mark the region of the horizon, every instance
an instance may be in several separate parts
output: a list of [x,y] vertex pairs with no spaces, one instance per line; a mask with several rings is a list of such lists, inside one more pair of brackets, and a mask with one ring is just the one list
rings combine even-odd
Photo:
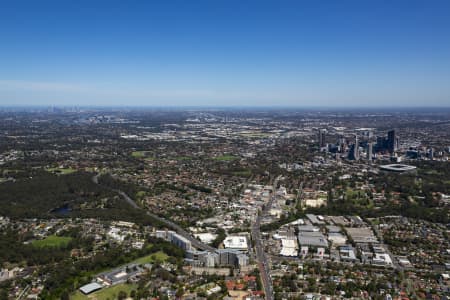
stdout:
[[450,106],[291,106],[285,105],[259,106],[229,105],[231,106],[219,105],[165,105],[167,106],[161,105],[78,105],[74,104],[62,105],[47,105],[43,104],[33,105],[25,105],[0,105],[0,109],[31,109],[35,108],[42,109],[71,109],[75,108],[80,109],[113,109],[124,110],[129,109],[133,110],[140,109],[149,109],[188,110],[192,109],[201,110],[253,110],[257,109],[264,110],[279,110],[294,109],[299,111],[303,110],[308,111],[316,111],[320,110],[333,111],[382,111],[387,110],[396,111],[439,110],[450,110]]
[[450,107],[450,19],[447,12],[450,7],[448,1],[398,1],[394,3],[349,1],[342,4],[330,1],[318,3],[287,1],[281,4],[275,1],[216,1],[150,3],[141,1],[126,4],[114,1],[82,1],[74,3],[46,0],[35,3],[13,2],[3,5],[0,15],[0,35],[3,39],[0,54],[0,106],[115,106],[274,107]]

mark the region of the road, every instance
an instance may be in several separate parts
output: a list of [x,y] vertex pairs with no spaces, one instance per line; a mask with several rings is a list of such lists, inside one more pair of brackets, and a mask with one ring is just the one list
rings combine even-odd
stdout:
[[261,218],[266,215],[272,205],[275,198],[275,193],[279,177],[274,180],[273,187],[273,192],[268,203],[267,203],[262,211],[258,215],[252,227],[251,232],[252,238],[255,243],[256,257],[258,262],[262,284],[264,289],[265,297],[266,300],[274,300],[274,295],[272,283],[269,273],[269,263],[266,255],[264,251],[263,243],[262,242],[260,228]]
[[16,299],[16,300],[20,300],[25,294],[26,296],[26,294],[31,287],[30,285],[27,285],[24,289],[19,295]]
[[[132,207],[137,209],[144,210],[146,214],[155,219],[177,232],[177,233],[190,241],[193,247],[202,250],[212,251],[216,251],[217,249],[201,242],[194,237],[180,226],[169,220],[162,218],[157,215],[145,210],[136,204],[137,203],[124,192],[120,190],[114,189],[110,189],[121,195]],[[94,183],[98,184],[98,174],[91,179]]]
[[[217,249],[201,242],[194,237],[180,226],[169,220],[159,217],[159,216],[148,211],[145,211],[147,215],[148,215],[157,220],[161,222],[168,227],[173,229],[179,234],[190,241],[193,247],[201,250],[216,251]],[[132,206],[138,209],[143,209],[137,205],[127,194],[119,190],[115,190]]]

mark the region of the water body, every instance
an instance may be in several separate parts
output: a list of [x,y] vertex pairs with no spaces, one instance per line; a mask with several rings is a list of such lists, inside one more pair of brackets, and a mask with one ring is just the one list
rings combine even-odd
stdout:
[[66,215],[70,213],[71,211],[71,207],[70,209],[69,205],[64,205],[64,206],[57,208],[54,209],[50,212],[52,213]]

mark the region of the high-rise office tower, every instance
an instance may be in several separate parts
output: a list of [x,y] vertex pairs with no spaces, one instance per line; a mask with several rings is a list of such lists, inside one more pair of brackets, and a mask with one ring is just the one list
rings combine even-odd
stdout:
[[390,130],[388,133],[387,144],[386,142],[387,149],[392,155],[397,149],[396,145],[398,142],[397,137],[396,139],[396,134],[395,130]]
[[349,153],[349,159],[352,160],[359,160],[359,142],[358,137],[359,136],[355,135],[355,141],[353,145],[351,147]]
[[372,160],[373,154],[373,143],[369,142],[367,145],[367,158],[370,162]]
[[319,139],[318,137],[319,143],[319,148],[321,148],[325,147],[326,143],[325,145],[325,130],[323,129],[319,129],[318,135]]

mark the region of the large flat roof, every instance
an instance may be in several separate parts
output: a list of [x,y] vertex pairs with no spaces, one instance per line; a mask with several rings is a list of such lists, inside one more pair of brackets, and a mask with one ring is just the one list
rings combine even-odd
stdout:
[[416,169],[416,167],[414,166],[403,164],[387,164],[389,165],[384,165],[380,166],[381,171],[382,170],[396,172],[404,172],[411,171]]
[[371,228],[367,227],[358,227],[354,228],[350,227],[346,227],[345,229],[350,237],[357,243],[379,243],[379,242],[377,238]]
[[94,283],[90,283],[79,288],[79,289],[83,294],[87,294],[86,295],[98,290],[102,289],[103,287],[103,286],[96,282],[92,282]]
[[300,232],[298,236],[298,240],[300,245],[302,246],[323,247],[328,247],[328,242],[323,234],[319,232]]
[[297,243],[295,240],[291,239],[282,239],[282,248],[280,252],[280,255],[285,256],[297,256],[298,252],[297,247]]
[[228,236],[223,242],[225,248],[233,249],[237,249],[248,250],[247,239],[245,236]]

